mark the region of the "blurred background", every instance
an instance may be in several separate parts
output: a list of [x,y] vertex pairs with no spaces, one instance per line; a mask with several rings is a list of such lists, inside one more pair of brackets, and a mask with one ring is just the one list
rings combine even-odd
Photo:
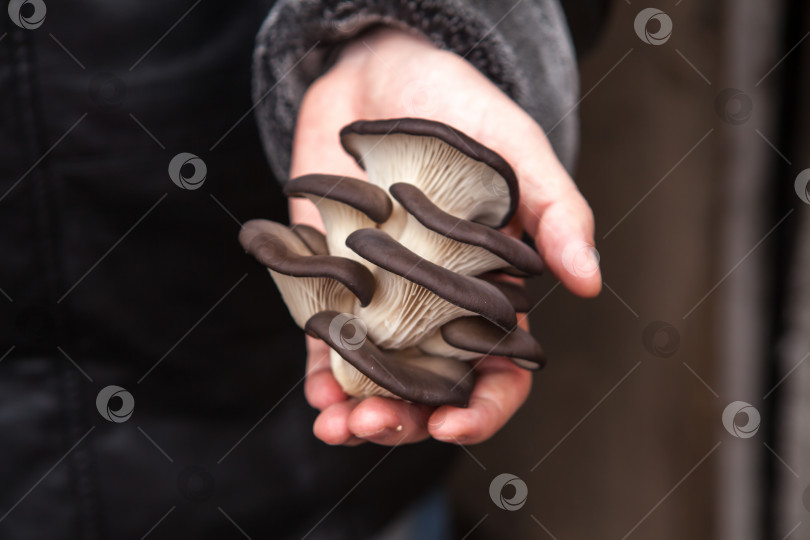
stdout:
[[[799,65],[810,56],[806,10],[800,2],[773,3],[676,0],[662,2],[614,1],[608,23],[594,49],[581,60],[581,153],[575,179],[595,212],[604,288],[597,300],[577,300],[548,275],[530,284],[539,303],[530,316],[533,331],[547,350],[550,364],[536,376],[531,398],[502,434],[486,444],[467,448],[452,477],[459,538],[604,538],[681,539],[810,538],[810,526],[800,526],[807,513],[808,456],[787,433],[802,432],[801,408],[790,427],[789,409],[802,401],[786,395],[808,374],[802,358],[786,348],[785,298],[786,284],[800,271],[790,253],[800,222],[807,223],[808,207],[795,195],[794,178],[809,166],[800,123],[805,82]],[[498,508],[487,495],[492,479],[503,472],[517,476],[529,489],[525,505],[515,512]],[[633,26],[643,9],[652,7],[665,15],[647,20],[648,44]],[[757,410],[731,410],[730,431],[723,426],[722,412],[738,400]],[[795,351],[808,350],[806,333],[793,340]],[[512,497],[516,488],[505,486],[503,496]],[[673,24],[668,38],[665,18]]]

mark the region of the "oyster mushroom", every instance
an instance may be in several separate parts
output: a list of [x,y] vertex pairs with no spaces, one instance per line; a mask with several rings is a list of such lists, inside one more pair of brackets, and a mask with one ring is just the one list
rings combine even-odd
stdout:
[[326,242],[329,254],[358,260],[357,255],[346,247],[345,242],[347,236],[357,229],[372,228],[388,219],[392,210],[392,203],[386,192],[376,186],[362,180],[342,176],[319,174],[311,174],[292,179],[284,186],[284,194],[293,197],[305,197],[312,201],[318,208],[326,230]]
[[[339,134],[344,148],[366,172],[370,182],[388,190],[393,183],[404,182],[415,185],[437,206],[451,215],[497,228],[507,224],[516,210],[519,197],[518,183],[513,170],[501,156],[452,127],[438,122],[415,118],[370,121],[357,121],[343,128]],[[395,206],[392,217],[384,227],[396,237],[405,223],[404,210]]]
[[516,314],[510,302],[496,287],[482,280],[458,274],[426,260],[404,247],[382,230],[374,229],[362,229],[350,234],[346,241],[347,246],[376,267],[377,291],[372,302],[357,312],[369,324],[369,334],[378,346],[391,349],[401,349],[409,347],[442,325],[460,316],[479,314],[504,329],[516,326]]
[[457,358],[461,360],[473,360],[485,355],[505,356],[520,367],[531,370],[537,370],[545,365],[545,355],[540,346],[530,333],[519,327],[507,332],[480,317],[461,317],[444,325],[437,331],[418,345],[423,352],[430,354]]
[[325,311],[315,315],[307,321],[305,328],[308,333],[325,341],[346,362],[337,362],[332,354],[333,372],[347,393],[362,397],[370,395],[392,395],[411,401],[433,406],[450,405],[463,407],[468,404],[475,378],[469,367],[455,359],[429,356],[414,348],[393,351],[381,349],[370,340],[366,340],[357,347],[342,347],[329,328],[340,314],[334,311]]
[[389,188],[390,192],[408,213],[407,222],[397,239],[405,246],[429,261],[439,264],[449,270],[466,275],[473,275],[510,266],[528,275],[537,275],[543,271],[543,263],[538,253],[524,243],[493,228],[453,216],[432,203],[415,185],[404,183],[395,183]]
[[510,302],[517,313],[527,313],[532,309],[533,305],[530,297],[525,287],[517,283],[510,281],[505,281],[497,278],[498,274],[488,273],[476,277],[490,283],[503,293]]
[[[401,119],[354,122],[340,131],[342,145],[366,171],[370,181],[318,173],[292,179],[284,188],[289,197],[307,197],[318,207],[327,234],[303,225],[289,227],[257,219],[246,224],[239,236],[243,246],[268,268],[297,324],[331,346],[330,360],[334,376],[348,394],[360,397],[375,395],[395,397],[425,404],[467,406],[476,377],[467,361],[490,354],[508,357],[525,369],[538,369],[546,362],[541,348],[531,335],[517,327],[516,310],[525,311],[531,307],[526,293],[518,284],[496,281],[492,271],[518,275],[540,274],[543,260],[532,248],[496,230],[511,219],[518,205],[518,184],[513,170],[499,155],[447,125],[422,119]],[[362,333],[347,322],[362,324]]]
[[318,255],[328,255],[329,253],[325,235],[313,227],[302,224],[295,224],[290,229],[303,241],[313,254]]
[[375,281],[370,271],[360,263],[350,259],[327,255],[315,255],[301,238],[286,226],[265,220],[251,220],[244,225],[238,237],[243,248],[268,268],[295,322],[303,329],[310,316],[324,310],[352,311],[356,301],[362,306],[368,305],[374,295]]

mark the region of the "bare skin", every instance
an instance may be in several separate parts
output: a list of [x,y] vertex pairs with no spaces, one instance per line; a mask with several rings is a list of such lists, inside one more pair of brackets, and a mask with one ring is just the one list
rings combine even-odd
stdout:
[[[346,45],[335,65],[307,89],[299,114],[292,156],[291,177],[312,173],[344,174],[364,179],[365,174],[341,148],[337,136],[341,127],[355,120],[419,116],[449,124],[499,153],[516,169],[522,199],[515,219],[508,229],[512,234],[522,229],[531,234],[550,271],[572,292],[585,298],[597,295],[601,288],[601,277],[595,260],[589,265],[588,251],[581,246],[593,246],[593,214],[558,159],[541,127],[515,103],[462,57],[436,48],[423,38],[394,29],[380,29]],[[531,374],[501,357],[487,357],[476,366],[477,381],[468,408],[445,407],[433,408],[393,399],[373,397],[362,400],[345,395],[329,368],[328,345],[307,337],[308,355],[305,391],[309,404],[321,411],[312,429],[317,437],[330,445],[356,445],[368,441],[383,445],[411,443],[430,438],[457,444],[475,444],[491,438],[527,399],[531,386]],[[292,223],[307,223],[323,230],[317,210],[309,200],[292,199],[290,205]],[[572,252],[580,265],[572,270]]]

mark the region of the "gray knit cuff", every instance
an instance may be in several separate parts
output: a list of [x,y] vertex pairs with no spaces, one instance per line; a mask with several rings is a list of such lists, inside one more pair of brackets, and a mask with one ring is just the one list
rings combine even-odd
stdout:
[[571,167],[575,152],[577,135],[576,115],[570,114],[579,90],[573,49],[562,12],[556,0],[537,0],[518,3],[483,0],[280,0],[275,5],[260,29],[254,53],[253,96],[256,117],[266,153],[276,178],[283,182],[288,179],[294,130],[299,107],[307,87],[329,67],[328,63],[336,47],[372,26],[385,25],[421,32],[438,47],[461,55],[527,111],[548,131],[553,127],[550,138],[556,152],[566,166]]

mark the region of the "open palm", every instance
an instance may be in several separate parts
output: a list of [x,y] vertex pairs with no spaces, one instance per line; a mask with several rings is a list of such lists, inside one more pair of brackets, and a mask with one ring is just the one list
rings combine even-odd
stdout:
[[[593,218],[589,207],[555,155],[541,127],[531,117],[468,62],[452,53],[434,48],[426,39],[392,29],[381,29],[347,44],[335,65],[308,88],[299,113],[292,154],[291,177],[312,173],[343,174],[364,179],[365,175],[338,143],[339,128],[361,118],[368,120],[402,117],[424,117],[451,125],[499,153],[516,170],[521,192],[520,206],[509,232],[517,233],[521,228],[532,236],[550,271],[571,291],[582,296],[594,296],[600,291],[601,281],[593,246]],[[350,445],[367,441],[389,445],[418,441],[430,437],[453,443],[468,444],[485,441],[501,428],[527,398],[531,384],[531,374],[501,357],[487,357],[476,366],[477,380],[467,409],[446,406],[435,408],[377,396],[360,400],[346,396],[331,373],[327,344],[308,337],[306,396],[311,405],[321,411],[314,425],[315,435],[326,443]],[[290,201],[291,221],[323,228],[316,207],[306,199],[294,199]]]

